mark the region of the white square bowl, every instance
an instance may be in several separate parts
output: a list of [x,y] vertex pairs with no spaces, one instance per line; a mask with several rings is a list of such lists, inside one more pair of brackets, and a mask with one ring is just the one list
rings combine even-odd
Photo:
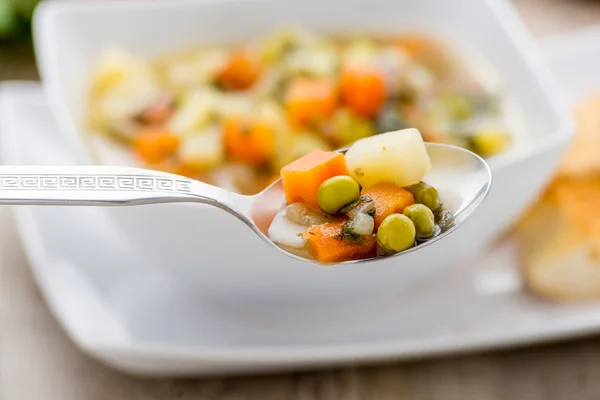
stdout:
[[426,275],[459,262],[485,247],[508,228],[547,183],[574,129],[569,113],[533,41],[508,3],[498,0],[420,0],[223,0],[217,1],[159,0],[154,1],[85,2],[55,1],[42,3],[37,10],[34,22],[36,52],[45,90],[62,131],[81,163],[92,162],[82,138],[86,99],[86,79],[96,56],[107,46],[119,44],[140,55],[152,56],[207,43],[240,41],[263,34],[283,25],[298,25],[326,33],[367,32],[377,34],[396,34],[408,31],[420,31],[436,36],[484,58],[498,73],[509,96],[517,100],[524,119],[524,129],[518,135],[529,138],[512,150],[491,160],[494,183],[486,202],[478,213],[461,229],[427,252],[415,252],[419,257],[402,257],[368,267],[360,265],[329,268],[298,262],[276,253],[240,223],[221,211],[203,206],[177,204],[110,210],[131,239],[143,244],[150,255],[169,268],[181,273],[205,295],[246,303],[277,300],[284,304],[312,302],[349,304],[350,300],[361,301],[376,294],[399,290]]

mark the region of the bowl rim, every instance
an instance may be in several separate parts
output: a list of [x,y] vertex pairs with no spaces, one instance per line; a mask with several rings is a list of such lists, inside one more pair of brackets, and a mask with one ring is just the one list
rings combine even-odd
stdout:
[[[59,80],[54,78],[59,64],[52,51],[53,46],[57,45],[54,34],[57,16],[64,12],[76,13],[81,11],[100,10],[118,13],[123,10],[147,10],[189,8],[205,8],[210,9],[211,5],[224,3],[235,4],[241,2],[247,3],[284,2],[293,0],[154,0],[150,2],[135,0],[122,0],[118,2],[107,2],[103,0],[90,0],[83,2],[68,0],[57,0],[40,3],[34,12],[32,25],[35,53],[43,88],[59,125],[64,130],[73,149],[87,163],[93,162],[93,157],[81,136],[80,130],[72,116],[61,89]],[[543,136],[543,140],[532,141],[533,145],[516,148],[486,160],[494,172],[501,170],[513,164],[551,150],[565,146],[570,142],[575,132],[575,124],[567,102],[561,92],[560,87],[538,45],[527,29],[515,8],[508,0],[479,0],[487,5],[495,17],[496,22],[503,28],[503,32],[515,46],[516,51],[525,64],[525,68],[533,72],[554,117],[558,122],[556,128]],[[341,2],[344,0],[325,0],[329,2]]]

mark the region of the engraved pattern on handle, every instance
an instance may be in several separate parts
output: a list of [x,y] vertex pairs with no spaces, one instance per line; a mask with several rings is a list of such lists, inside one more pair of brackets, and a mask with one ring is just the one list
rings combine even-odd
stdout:
[[174,174],[132,167],[106,166],[0,166],[0,204],[21,205],[54,205],[117,206],[185,202],[193,202],[206,204],[218,207],[242,219],[247,219],[246,214],[252,209],[253,201],[251,197],[239,195],[205,183]]
[[196,202],[214,205],[227,209],[237,205],[237,197],[222,189],[184,177],[163,172],[130,167],[96,166],[0,166],[0,204],[27,205],[135,205],[177,202]]
[[112,175],[68,174],[1,174],[0,179],[0,190],[53,190],[116,191],[158,191],[185,194],[191,193],[191,182],[188,180],[146,176],[142,175],[122,175],[116,176]]

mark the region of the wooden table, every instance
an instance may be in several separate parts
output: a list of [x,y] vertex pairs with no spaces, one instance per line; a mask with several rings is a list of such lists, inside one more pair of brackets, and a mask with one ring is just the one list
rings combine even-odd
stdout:
[[[313,400],[415,399],[516,400],[600,399],[600,338],[532,348],[417,362],[307,373],[247,378],[196,380],[151,380],[128,377],[103,366],[79,352],[66,337],[49,314],[31,277],[18,241],[14,236],[14,225],[10,213],[0,210],[0,380],[0,395],[3,400],[47,399],[52,400],[93,399],[165,399],[282,400],[286,399]],[[535,35],[541,35],[579,26],[600,23],[600,1],[568,0],[514,0]],[[0,46],[0,79],[37,79],[31,48],[26,45]]]

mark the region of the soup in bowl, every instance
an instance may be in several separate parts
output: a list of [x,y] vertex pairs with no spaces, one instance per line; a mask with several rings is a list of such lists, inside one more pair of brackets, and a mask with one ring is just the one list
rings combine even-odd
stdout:
[[443,42],[423,35],[400,35],[384,38],[368,35],[353,37],[334,37],[297,29],[280,29],[258,40],[235,45],[217,45],[157,58],[142,57],[124,48],[106,48],[98,57],[89,78],[88,125],[94,139],[119,149],[130,162],[191,177],[244,194],[257,193],[277,178],[282,167],[314,150],[332,150],[349,146],[355,141],[382,133],[410,127],[419,129],[425,141],[459,145],[486,157],[494,156],[508,149],[511,144],[511,129],[503,102],[501,90],[482,79]]

